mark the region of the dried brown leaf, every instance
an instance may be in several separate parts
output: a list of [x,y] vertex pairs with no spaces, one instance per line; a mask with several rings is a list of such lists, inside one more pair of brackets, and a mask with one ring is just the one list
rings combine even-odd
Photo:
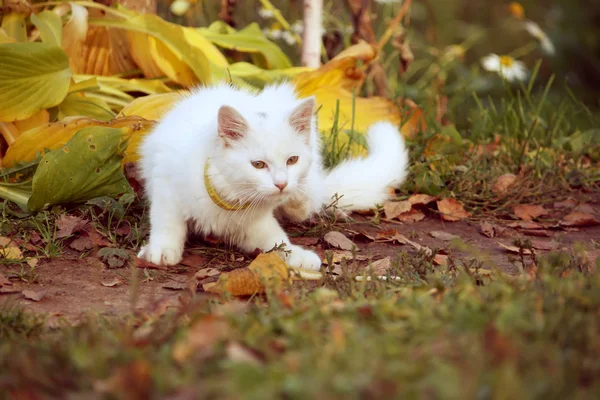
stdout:
[[[506,245],[502,243],[498,242],[499,245],[506,250],[510,252],[520,254],[521,249],[519,247],[511,245]],[[529,255],[533,253],[530,251],[532,250],[523,248],[523,250],[522,248],[523,254]]]
[[529,236],[544,237],[551,237],[555,235],[550,231],[543,229],[523,229],[519,231],[525,235]]
[[485,236],[492,238],[496,236],[496,233],[495,226],[490,223],[486,221],[482,221],[480,225],[480,232]]
[[0,287],[4,286],[5,285],[9,285],[10,283],[10,282],[2,272],[0,272]]
[[23,290],[22,293],[25,298],[33,301],[38,302],[43,298],[45,294],[43,291]]
[[544,207],[537,205],[525,204],[521,204],[513,207],[513,211],[516,216],[521,219],[525,221],[532,221],[532,220],[548,213],[548,211]]
[[324,241],[330,245],[330,246],[344,250],[351,250],[357,246],[349,239],[345,235],[340,232],[336,231],[331,231],[324,235]]
[[469,217],[470,215],[464,208],[462,204],[453,198],[446,198],[441,200],[437,201],[438,210],[439,210],[441,214],[441,218],[446,221],[457,221]]
[[173,346],[173,357],[177,362],[181,363],[185,362],[188,358],[194,355],[199,358],[203,358],[212,354],[213,349],[216,344],[227,339],[231,331],[227,323],[220,318],[210,315],[198,321],[191,326],[184,337]]
[[413,209],[398,216],[397,219],[401,221],[402,222],[408,223],[412,223],[420,221],[424,219],[426,215],[422,212],[418,210],[413,208]]
[[55,234],[56,239],[60,238],[67,237],[85,228],[89,221],[76,216],[63,214],[57,219],[56,224],[58,230]]
[[0,236],[0,257],[11,259],[15,260],[23,258],[22,252],[14,241],[8,237]]
[[456,239],[460,239],[460,236],[452,234],[447,232],[441,231],[432,231],[428,234],[433,237],[444,241],[450,241]]
[[438,199],[436,197],[425,194],[413,194],[408,200],[408,202],[413,205],[426,205]]
[[207,258],[201,255],[197,254],[185,254],[180,264],[183,265],[191,267],[198,267],[203,265],[207,263]]
[[530,221],[516,221],[506,225],[507,227],[519,229],[530,229],[528,230],[544,229],[544,226],[538,223]]
[[506,174],[499,176],[492,188],[492,192],[496,194],[501,194],[507,192],[508,188],[516,181],[516,175],[512,174],[508,173],[510,174]]
[[570,227],[579,227],[599,225],[600,221],[593,215],[587,213],[577,212],[572,212],[564,217],[560,224],[561,226]]
[[101,285],[107,287],[114,287],[119,285],[123,282],[117,277],[113,277],[112,279],[106,280],[101,281]]
[[93,244],[91,238],[82,236],[72,241],[69,246],[70,247],[78,251],[85,251],[93,248]]
[[435,265],[442,266],[447,266],[448,264],[448,255],[442,254],[436,254],[433,258],[433,262]]
[[382,259],[374,261],[370,263],[368,268],[372,269],[374,274],[379,276],[384,275],[385,275],[391,266],[391,259],[389,256]]
[[[363,261],[368,259],[368,257],[363,255],[358,254],[354,254],[350,251],[346,250],[331,250],[332,257],[332,261],[334,264],[341,263],[343,260],[350,261],[354,260],[359,261]],[[328,262],[326,257],[324,257],[323,262],[326,266]]]
[[228,358],[232,361],[238,363],[242,363],[249,364],[257,366],[261,364],[261,360],[256,354],[246,347],[239,343],[235,341],[227,343],[226,352]]
[[573,208],[578,205],[578,201],[572,198],[569,198],[565,200],[560,202],[555,202],[553,205],[554,208],[561,209],[568,209]]
[[411,202],[405,201],[388,201],[384,203],[384,211],[386,219],[393,219],[397,217],[401,214],[405,213],[411,210],[412,206]]
[[575,212],[579,212],[589,214],[593,214],[591,215],[597,214],[597,211],[590,205],[586,203],[580,203],[580,204],[576,206],[573,210]]

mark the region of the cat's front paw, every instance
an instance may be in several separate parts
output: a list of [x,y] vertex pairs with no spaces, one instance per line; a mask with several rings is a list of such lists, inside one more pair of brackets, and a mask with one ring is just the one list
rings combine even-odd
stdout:
[[292,252],[287,255],[286,261],[289,266],[293,268],[299,268],[318,271],[321,266],[321,260],[319,256],[312,251],[304,249],[298,246],[291,246],[290,251]]
[[175,265],[182,261],[183,247],[170,243],[153,243],[151,242],[142,248],[137,257],[157,265]]

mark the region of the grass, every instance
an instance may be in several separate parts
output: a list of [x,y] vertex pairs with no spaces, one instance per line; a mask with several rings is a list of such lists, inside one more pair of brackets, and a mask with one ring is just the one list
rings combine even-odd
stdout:
[[434,269],[427,259],[402,255],[397,261],[392,272],[402,277],[402,282],[357,282],[347,276],[336,280],[326,279],[311,286],[300,284],[287,291],[245,301],[221,300],[198,295],[178,312],[154,315],[129,315],[120,320],[107,320],[93,315],[77,326],[48,327],[37,318],[12,308],[0,312],[0,391],[16,397],[42,395],[64,398],[68,395],[94,396],[99,394],[119,398],[158,398],[175,394],[206,398],[456,398],[591,398],[600,394],[600,336],[600,277],[588,272],[591,266],[582,253],[552,253],[537,260],[537,267],[516,278],[483,271],[460,263],[444,270]]

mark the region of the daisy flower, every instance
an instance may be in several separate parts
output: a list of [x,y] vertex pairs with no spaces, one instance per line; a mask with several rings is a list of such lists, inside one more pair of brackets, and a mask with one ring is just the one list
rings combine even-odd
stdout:
[[527,21],[523,24],[525,28],[529,34],[539,41],[541,47],[543,52],[550,55],[555,55],[555,48],[552,42],[546,34],[540,27],[538,24],[532,21]]
[[258,15],[263,19],[267,19],[272,18],[274,14],[273,11],[269,10],[265,8],[260,8],[258,11]]
[[496,72],[510,82],[518,80],[523,81],[527,78],[528,74],[527,68],[523,62],[516,60],[512,57],[505,55],[501,56],[494,54],[490,54],[482,59],[481,62],[484,69],[488,71]]

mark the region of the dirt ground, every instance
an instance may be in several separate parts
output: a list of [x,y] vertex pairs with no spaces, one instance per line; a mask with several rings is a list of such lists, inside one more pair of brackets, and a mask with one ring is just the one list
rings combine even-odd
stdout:
[[[87,313],[97,313],[113,317],[134,310],[140,313],[149,313],[177,306],[184,296],[189,296],[189,284],[198,270],[209,267],[220,269],[247,265],[251,258],[221,247],[220,256],[208,256],[207,248],[211,244],[206,242],[198,243],[188,243],[183,265],[161,270],[146,268],[139,264],[128,267],[110,269],[99,257],[91,255],[82,258],[79,253],[66,249],[63,257],[49,260],[41,260],[35,268],[36,280],[32,283],[12,278],[9,285],[0,286],[0,304],[20,306],[28,310],[49,315],[52,320],[66,319],[74,320]],[[573,228],[569,230],[544,230],[542,234],[549,237],[540,237],[538,232],[529,231],[527,236],[521,231],[509,228],[499,229],[497,225],[492,238],[483,234],[480,223],[456,222],[446,222],[429,217],[416,223],[384,222],[377,226],[369,222],[369,217],[357,216],[357,222],[335,226],[357,245],[361,260],[356,262],[361,266],[367,266],[369,262],[396,256],[401,249],[413,254],[419,245],[438,250],[456,260],[486,255],[489,261],[508,273],[515,273],[519,270],[512,261],[519,255],[502,248],[501,244],[510,246],[515,238],[521,237],[530,239],[538,254],[569,247],[578,242],[595,252],[600,242],[600,226]],[[302,236],[291,238],[294,243],[313,249],[325,259],[325,249],[330,247],[321,234],[317,236]],[[409,239],[410,244],[400,244],[395,241],[377,241],[372,240],[379,232],[384,239],[398,233],[401,237]],[[438,231],[458,236],[469,247],[458,250],[446,234],[439,236]],[[11,271],[11,266],[0,264],[0,272],[7,276]],[[288,227],[288,231],[300,233],[298,227]],[[132,273],[137,274],[137,279],[132,280]],[[132,282],[139,282],[136,289]]]

